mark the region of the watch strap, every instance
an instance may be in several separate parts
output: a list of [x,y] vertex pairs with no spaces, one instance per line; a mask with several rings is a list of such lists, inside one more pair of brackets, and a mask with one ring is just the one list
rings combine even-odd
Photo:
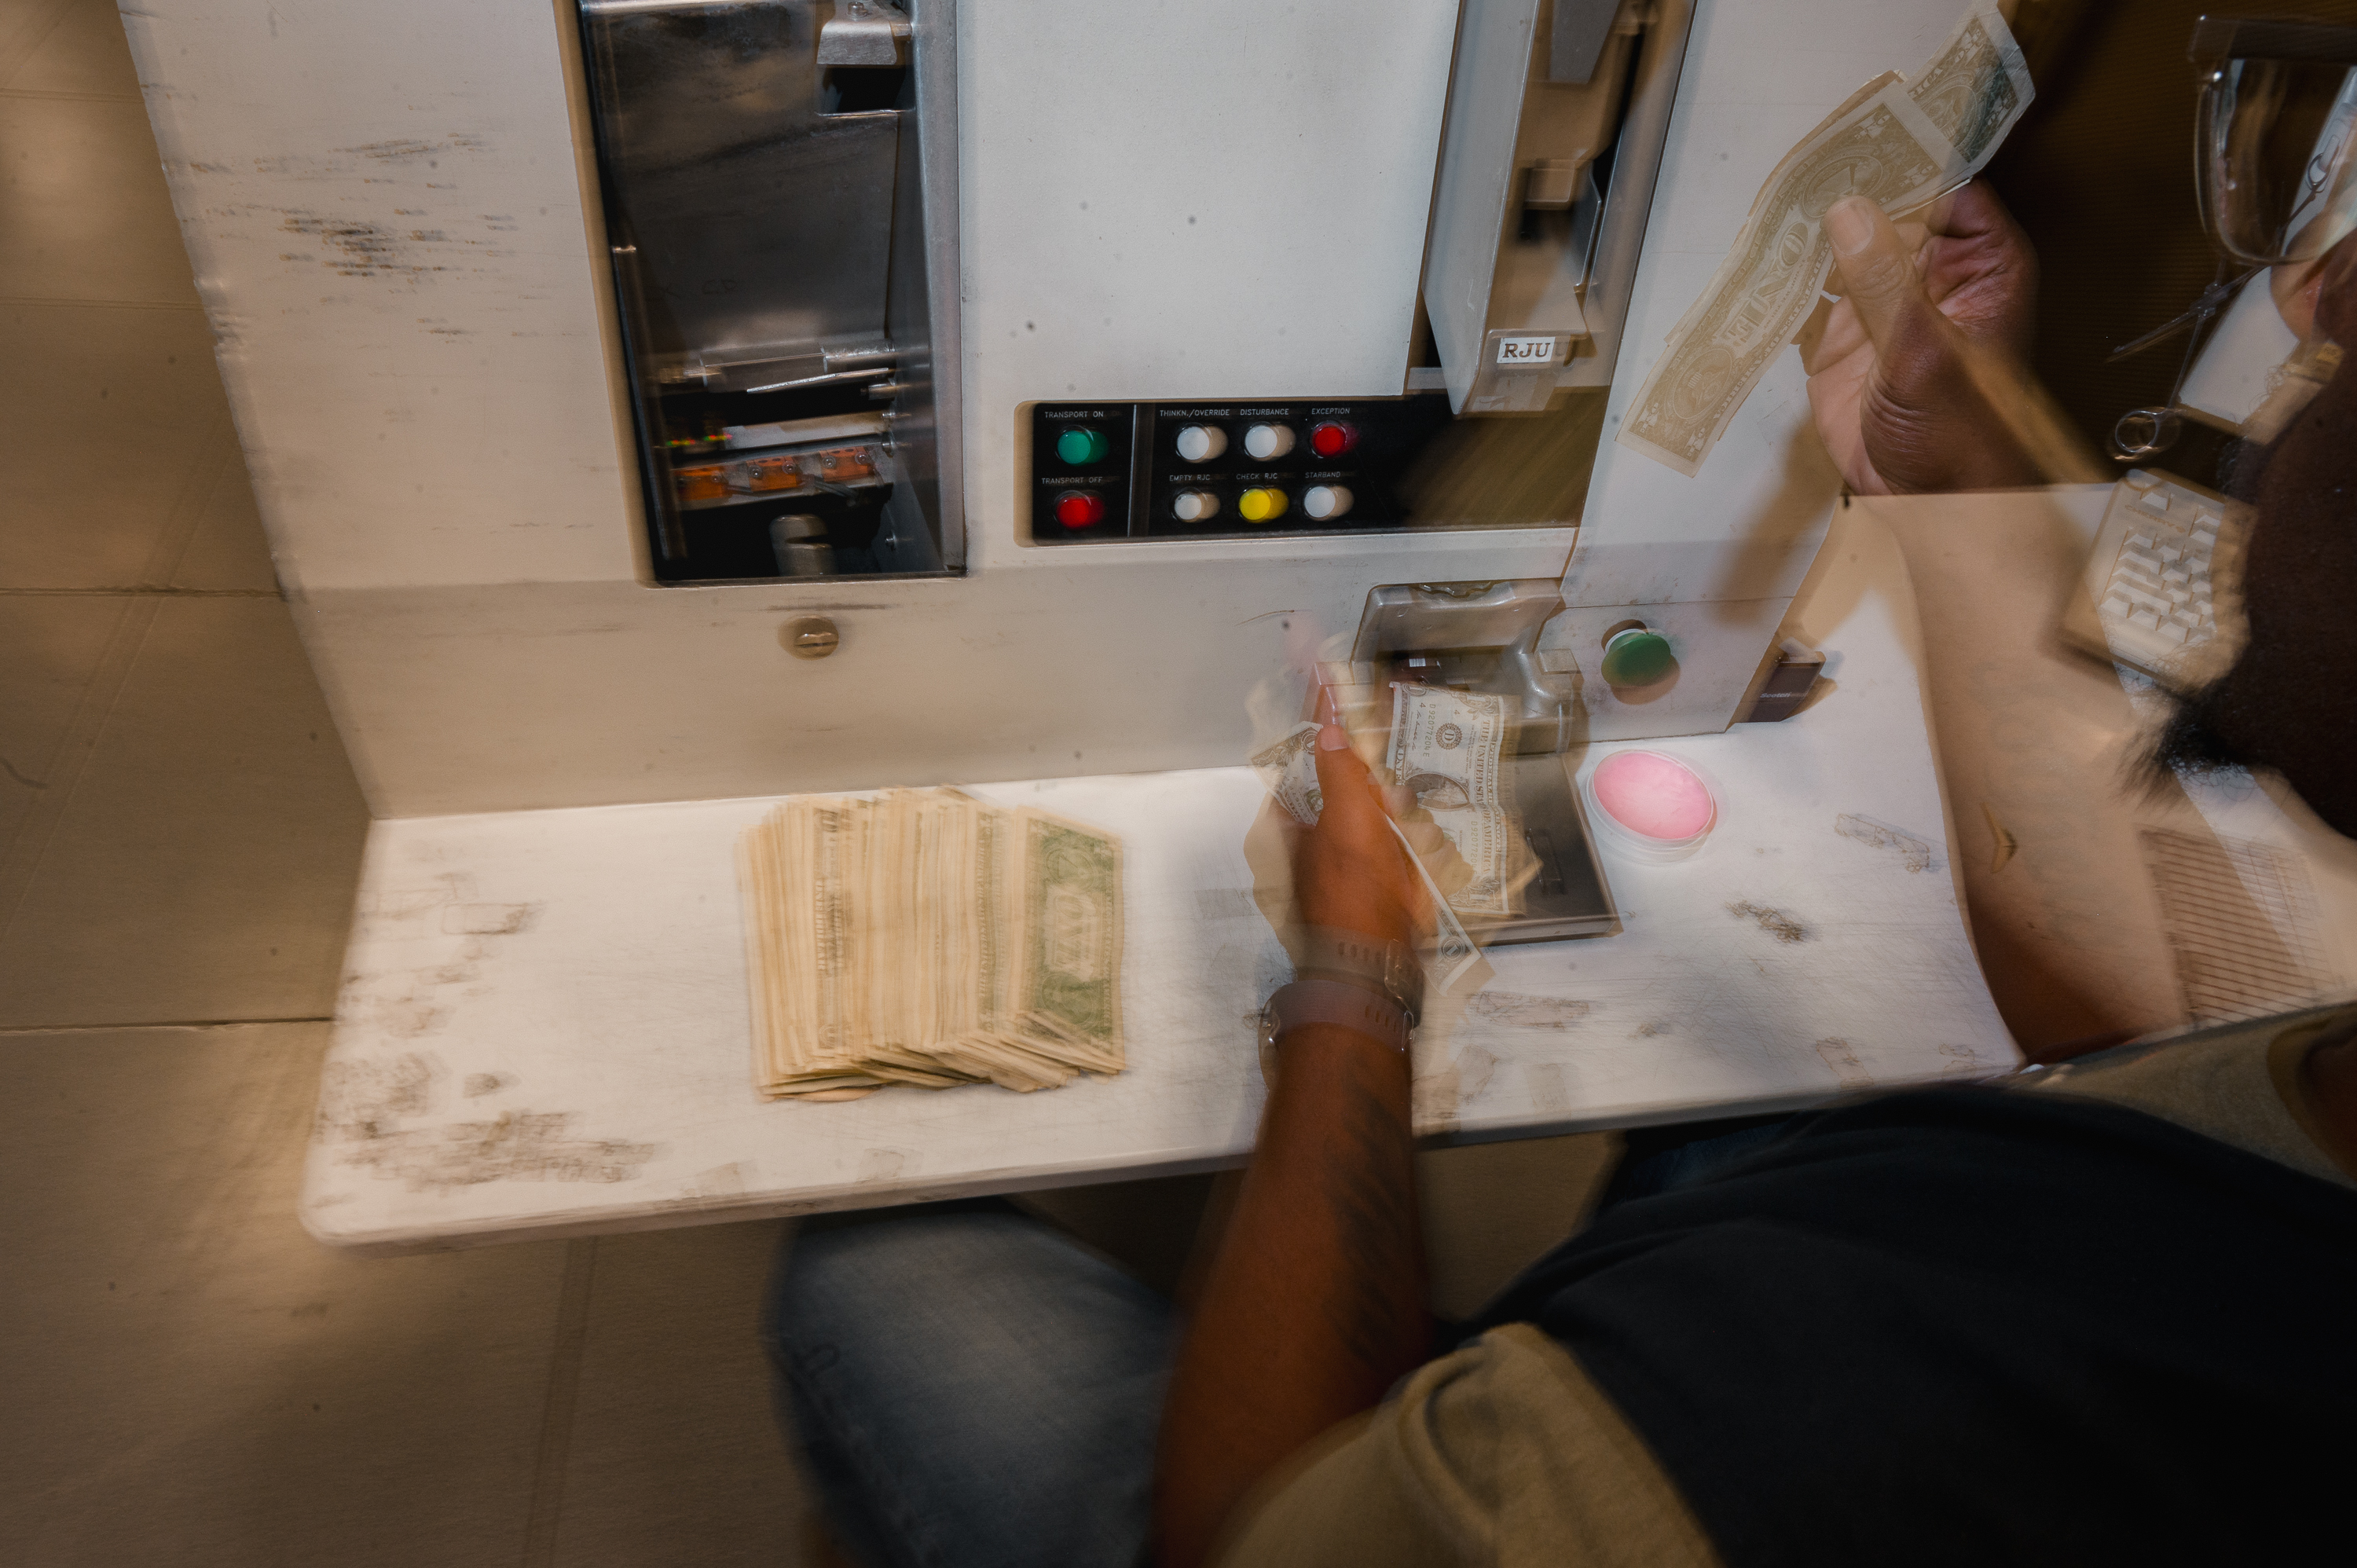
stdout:
[[1297,977],[1351,981],[1381,991],[1406,1012],[1411,1026],[1420,1015],[1423,986],[1423,969],[1414,950],[1402,942],[1386,942],[1352,930],[1311,925],[1300,928],[1302,960],[1297,968]]
[[1297,980],[1278,988],[1268,999],[1264,1015],[1271,1028],[1272,1037],[1280,1038],[1288,1030],[1308,1024],[1327,1024],[1361,1034],[1405,1053],[1408,1048],[1412,1020],[1405,1008],[1383,993],[1347,982],[1314,979]]

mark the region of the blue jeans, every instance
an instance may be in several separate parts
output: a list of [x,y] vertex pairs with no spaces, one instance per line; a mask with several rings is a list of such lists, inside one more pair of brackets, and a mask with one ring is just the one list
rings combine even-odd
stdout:
[[1125,1568],[1143,1561],[1148,1538],[1155,1438],[1178,1325],[1170,1302],[1058,1230],[1001,1204],[899,1210],[789,1238],[762,1326],[789,1418],[835,1539],[867,1568]]
[[[1055,1229],[994,1200],[884,1211],[810,1227],[792,1238],[773,1282],[762,1332],[778,1375],[780,1411],[800,1441],[831,1530],[868,1568],[1130,1568],[1146,1559],[1155,1439],[1178,1322],[1169,1301]],[[1782,1124],[1702,1125],[1704,1136],[1679,1142],[1671,1129],[1653,1130],[1614,1179],[1605,1205],[1684,1187],[1718,1174],[1773,1139]]]

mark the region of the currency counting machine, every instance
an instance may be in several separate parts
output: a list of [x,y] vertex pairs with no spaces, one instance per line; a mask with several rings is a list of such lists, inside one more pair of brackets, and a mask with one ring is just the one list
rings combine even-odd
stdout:
[[[1620,405],[1725,249],[1762,170],[1729,149],[1792,140],[1862,81],[1945,31],[1953,0],[1315,0],[1079,7],[1039,0],[445,0],[328,8],[293,25],[259,0],[154,0],[126,16],[282,579],[374,811],[400,817],[1233,765],[1252,745],[1254,689],[1396,663],[1516,694],[1522,757],[1554,772],[1522,800],[1578,832],[1562,758],[1582,741],[1717,732],[1744,715],[1836,499],[1792,361],[1776,369],[1694,479],[1613,443]],[[1652,648],[1641,676],[1616,680],[1605,646],[1635,634]],[[1608,929],[1602,886],[1543,935]]]

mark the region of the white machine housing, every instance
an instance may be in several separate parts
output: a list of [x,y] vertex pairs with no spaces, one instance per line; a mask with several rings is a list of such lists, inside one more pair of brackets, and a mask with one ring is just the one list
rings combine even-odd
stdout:
[[[1240,761],[1254,686],[1300,674],[1381,584],[1562,577],[1566,605],[1543,645],[1592,671],[1608,628],[1638,618],[1669,637],[1684,669],[1673,692],[1638,707],[1586,681],[1587,734],[1601,738],[1715,731],[1735,720],[1822,537],[1839,484],[1811,428],[1797,355],[1778,363],[1693,480],[1612,443],[1620,408],[1719,258],[1775,158],[1862,80],[1921,57],[1954,20],[1955,0],[1695,0],[1684,54],[1637,70],[1629,102],[1669,116],[1600,448],[1584,510],[1554,527],[1036,548],[1017,542],[1019,411],[1031,400],[1390,396],[1405,388],[1433,211],[1451,86],[1461,33],[1510,60],[1547,46],[1545,0],[1161,0],[1085,9],[1043,0],[959,0],[954,15],[956,166],[965,569],[956,576],[658,587],[647,569],[572,0],[422,0],[285,11],[263,0],[146,0],[124,16],[281,578],[374,812],[407,816],[1197,767]],[[841,630],[832,658],[790,658],[780,627],[818,614]]]

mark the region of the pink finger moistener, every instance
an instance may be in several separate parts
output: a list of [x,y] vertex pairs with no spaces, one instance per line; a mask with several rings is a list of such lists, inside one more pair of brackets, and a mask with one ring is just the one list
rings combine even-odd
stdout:
[[1664,753],[1644,749],[1630,749],[1615,753],[1600,761],[1587,780],[1586,789],[1596,821],[1609,836],[1651,858],[1681,858],[1701,845],[1717,820],[1717,800],[1709,784],[1694,767]]

